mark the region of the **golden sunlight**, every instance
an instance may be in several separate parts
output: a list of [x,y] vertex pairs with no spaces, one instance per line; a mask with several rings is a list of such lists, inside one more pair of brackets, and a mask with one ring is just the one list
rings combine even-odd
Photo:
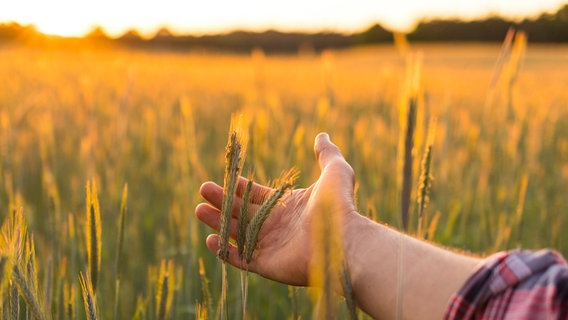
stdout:
[[247,29],[258,30],[272,28],[287,30],[331,30],[349,32],[361,30],[376,22],[383,23],[385,27],[402,31],[409,31],[420,19],[436,17],[456,17],[464,19],[470,19],[491,14],[501,14],[508,17],[517,18],[532,16],[540,12],[556,10],[566,0],[491,0],[433,0],[426,2],[418,0],[381,1],[355,0],[348,2],[335,2],[329,3],[323,0],[306,1],[302,0],[274,1],[269,3],[257,0],[201,2],[162,0],[158,6],[150,2],[126,0],[122,1],[106,0],[91,1],[55,0],[50,1],[28,0],[18,0],[2,5],[0,12],[0,23],[13,21],[23,24],[32,24],[43,33],[62,36],[81,36],[89,32],[96,26],[101,26],[110,36],[118,36],[130,29],[136,29],[143,35],[150,36],[161,27],[167,27],[178,33],[200,33],[221,32],[233,29]]
[[41,21],[36,22],[36,26],[37,30],[45,34],[49,35],[69,37],[81,36],[85,34],[85,30],[79,28],[75,28],[71,27],[67,21],[60,19],[53,18],[49,20]]

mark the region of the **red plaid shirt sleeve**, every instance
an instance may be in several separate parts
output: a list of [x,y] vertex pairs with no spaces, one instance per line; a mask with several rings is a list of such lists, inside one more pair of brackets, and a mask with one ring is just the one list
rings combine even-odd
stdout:
[[522,251],[500,252],[489,257],[485,262],[466,282],[461,289],[451,297],[445,319],[568,319],[568,264],[557,252],[549,250],[535,251]]

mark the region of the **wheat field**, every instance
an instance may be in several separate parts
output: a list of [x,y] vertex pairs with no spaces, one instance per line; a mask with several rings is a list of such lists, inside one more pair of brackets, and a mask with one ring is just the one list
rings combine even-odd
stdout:
[[[102,319],[162,319],[215,318],[221,293],[221,263],[205,248],[204,239],[211,230],[197,221],[192,212],[201,201],[197,189],[207,179],[223,184],[225,146],[232,113],[246,113],[251,119],[245,173],[252,170],[258,182],[268,182],[295,165],[300,172],[295,185],[308,186],[320,174],[313,155],[313,139],[318,132],[327,131],[355,170],[360,213],[400,228],[400,141],[403,129],[402,113],[411,61],[420,61],[413,167],[409,233],[417,233],[416,204],[420,162],[430,118],[437,118],[436,135],[432,145],[431,173],[434,179],[423,221],[427,238],[441,244],[482,255],[504,249],[553,247],[568,256],[568,200],[568,45],[529,45],[524,53],[512,53],[506,62],[498,62],[502,49],[500,44],[411,44],[409,48],[389,45],[293,55],[266,55],[259,49],[248,55],[207,52],[178,53],[83,49],[73,51],[0,46],[0,217],[5,220],[0,255],[2,316],[34,318],[34,300],[44,317],[58,319],[91,319],[86,308]],[[249,280],[248,315],[250,319],[310,318],[313,307],[307,289],[290,288],[252,275]],[[231,319],[241,318],[240,286],[232,284],[228,293],[228,314]],[[100,258],[96,288],[88,288],[96,260]],[[87,196],[86,185],[92,183],[99,199]],[[230,267],[229,278],[237,282],[238,272]],[[30,286],[27,298],[18,279]],[[345,315],[345,307],[338,301],[337,313]],[[88,306],[88,295],[97,306]]]

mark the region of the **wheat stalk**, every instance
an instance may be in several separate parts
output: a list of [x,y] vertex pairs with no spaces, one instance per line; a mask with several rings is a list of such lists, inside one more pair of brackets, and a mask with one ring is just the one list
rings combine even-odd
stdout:
[[243,196],[242,201],[240,212],[238,217],[237,226],[237,245],[239,258],[241,265],[240,277],[241,283],[242,311],[242,318],[246,319],[247,308],[248,286],[248,271],[244,270],[242,265],[243,261],[243,254],[245,249],[246,235],[246,230],[248,226],[249,221],[248,216],[248,210],[251,194],[253,183],[252,179],[248,179]]
[[249,222],[248,215],[248,210],[250,199],[253,183],[253,182],[250,178],[247,182],[243,196],[242,201],[240,213],[238,217],[237,226],[237,245],[239,257],[242,260],[243,255],[245,247],[246,235],[246,230]]
[[500,54],[496,63],[490,85],[490,89],[494,89],[499,79],[501,72],[506,61],[510,54],[513,41],[515,33],[515,29],[512,27],[510,27],[507,32],[506,36],[502,45]]
[[418,211],[418,237],[424,238],[423,231],[424,225],[423,227],[424,213],[425,209],[429,202],[429,195],[432,187],[433,177],[431,171],[432,151],[436,128],[436,121],[433,117],[430,122],[425,148],[421,164],[421,173],[420,175],[417,193]]
[[95,296],[94,289],[92,285],[93,282],[89,278],[89,273],[86,273],[86,279],[82,272],[80,272],[79,278],[79,282],[80,282],[84,305],[87,319],[90,320],[95,320],[98,318],[97,314]]
[[411,97],[408,102],[408,107],[406,123],[406,128],[404,138],[404,149],[402,175],[401,204],[401,210],[400,214],[402,223],[403,230],[408,230],[409,213],[410,209],[413,168],[412,169],[413,161],[412,150],[414,146],[414,132],[416,115],[417,99],[416,97]]
[[235,130],[230,133],[228,144],[226,148],[226,167],[224,181],[223,196],[220,220],[220,232],[219,249],[216,255],[223,261],[222,268],[222,278],[221,301],[220,316],[226,318],[225,309],[227,302],[228,278],[225,261],[227,260],[229,253],[229,230],[232,217],[232,209],[234,197],[236,190],[238,176],[240,171],[239,164],[241,161],[241,155],[242,147]]
[[209,281],[206,275],[205,268],[202,258],[199,258],[199,273],[201,281],[203,300],[202,307],[206,313],[208,310],[212,310],[212,299],[209,287]]
[[354,297],[353,287],[352,285],[350,271],[347,263],[344,259],[342,270],[342,287],[347,306],[349,313],[349,318],[352,320],[358,319],[357,311],[355,302]]
[[246,238],[245,259],[248,264],[251,261],[253,253],[256,247],[258,240],[258,236],[264,223],[278,202],[284,195],[286,191],[292,188],[292,183],[286,182],[279,188],[263,203],[261,207],[253,217],[250,221],[247,229]]
[[519,199],[516,210],[515,216],[515,220],[517,227],[517,246],[518,244],[520,247],[523,225],[523,212],[525,204],[526,197],[526,193],[529,180],[528,174],[525,173],[522,177],[520,190],[519,193]]
[[[309,285],[319,289],[313,292],[312,298],[316,306],[314,310],[314,318],[321,319],[328,319],[333,318],[334,312],[334,292],[342,288],[343,282],[348,281],[344,274],[347,270],[344,259],[343,244],[341,240],[341,234],[342,216],[335,197],[328,190],[322,189],[323,195],[312,220],[311,227],[311,244],[313,256],[310,262],[309,277]],[[347,284],[343,290],[349,291]]]
[[66,318],[71,320],[76,318],[75,317],[75,285],[73,284],[69,285],[68,283],[65,283],[64,290],[64,297],[66,308],[65,306],[65,311]]
[[121,278],[120,269],[120,264],[122,256],[122,252],[124,240],[124,236],[125,218],[127,209],[128,186],[125,182],[123,190],[120,207],[119,224],[119,230],[117,238],[117,247],[115,263],[115,289],[114,312],[114,319],[118,319],[118,311],[120,291],[120,282]]
[[99,203],[97,193],[97,187],[95,181],[93,180],[87,183],[86,189],[87,197],[86,201],[87,205],[87,222],[85,227],[86,229],[86,238],[88,262],[89,278],[92,283],[93,293],[96,293],[98,279],[98,275],[100,270],[102,244],[101,235],[102,237]]
[[242,146],[237,136],[237,132],[233,131],[230,135],[228,144],[226,148],[226,168],[225,172],[223,197],[220,220],[220,237],[219,250],[217,254],[220,259],[224,261],[228,258],[229,229],[232,218],[232,209],[234,197],[236,190],[237,182],[240,170],[239,164],[241,161],[242,153]]
[[46,317],[42,310],[37,293],[33,290],[33,286],[29,283],[25,276],[17,265],[15,265],[12,270],[12,279],[18,288],[19,291],[31,312],[32,315],[35,319],[42,320],[46,319]]
[[225,263],[229,255],[229,230],[232,219],[233,203],[238,181],[244,162],[248,137],[248,121],[241,116],[232,116],[225,156],[226,163],[224,179],[223,196],[220,217],[220,226],[219,249],[216,255],[223,261],[222,268],[222,282],[220,312],[220,317],[227,317],[226,312],[228,281],[228,277]]
[[166,260],[162,260],[160,268],[156,290],[156,319],[163,320],[167,317],[172,305],[174,288],[174,267],[172,261],[167,262],[167,265],[165,261]]
[[11,315],[12,319],[19,319],[19,314],[20,304],[18,290],[16,286],[12,283],[10,283],[8,292],[9,294],[10,307],[11,311]]
[[7,254],[6,261],[3,261],[3,268],[10,266],[11,270],[10,277],[11,281],[17,288],[24,300],[30,311],[33,318],[41,320],[46,319],[39,296],[39,289],[37,285],[37,273],[35,270],[35,247],[33,237],[28,236],[22,208],[15,209],[13,213],[2,226],[2,235],[0,252]]

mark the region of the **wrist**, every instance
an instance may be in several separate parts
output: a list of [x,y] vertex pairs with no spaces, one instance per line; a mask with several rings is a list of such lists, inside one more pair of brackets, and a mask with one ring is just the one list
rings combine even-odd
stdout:
[[384,266],[391,262],[387,259],[383,260],[385,256],[381,251],[385,250],[388,245],[384,239],[385,233],[381,229],[385,227],[354,211],[353,213],[346,216],[343,238],[344,240],[344,258],[352,287],[352,294],[359,307],[364,308],[362,304],[365,304],[366,291],[377,290],[380,288],[371,288],[375,283],[369,280],[377,276],[384,275]]

